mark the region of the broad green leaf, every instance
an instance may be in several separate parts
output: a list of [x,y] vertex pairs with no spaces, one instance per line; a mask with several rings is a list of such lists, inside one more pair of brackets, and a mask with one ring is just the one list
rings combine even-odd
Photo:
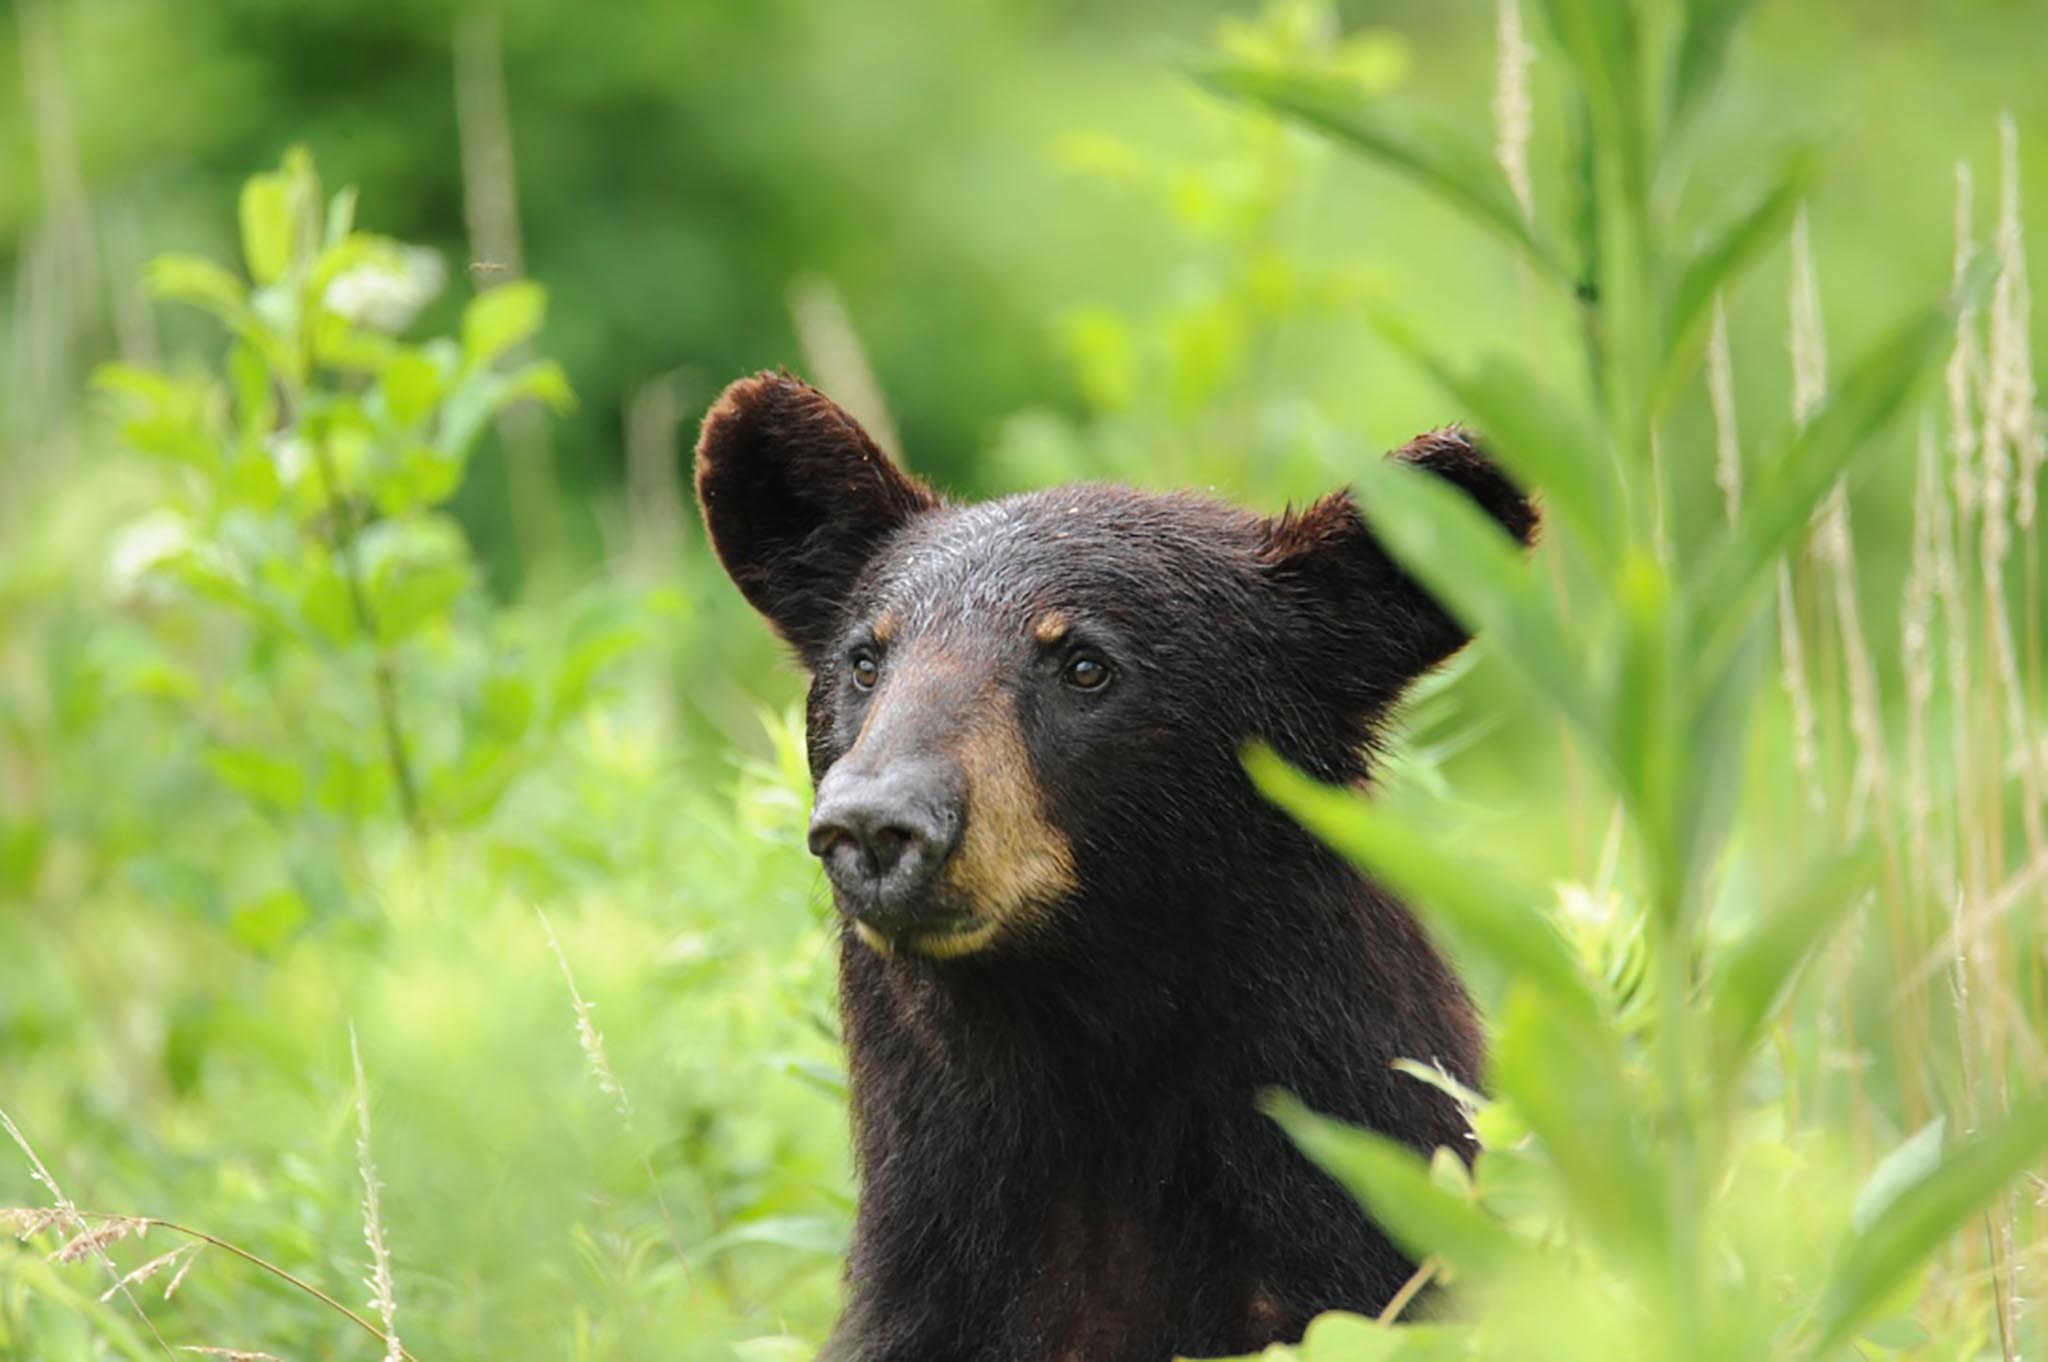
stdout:
[[1430,837],[1353,791],[1323,784],[1294,769],[1268,748],[1256,747],[1245,752],[1245,763],[1258,789],[1333,848],[1384,883],[1426,919],[1442,925],[1467,949],[1482,953],[1512,977],[1530,981],[1578,1010],[1591,1012],[1593,999],[1565,943],[1533,905],[1536,899],[1498,884],[1470,858],[1440,850]]
[[1954,309],[1945,303],[1921,308],[1857,363],[1806,426],[1781,442],[1776,453],[1762,461],[1763,475],[1746,501],[1742,518],[1707,555],[1697,599],[1704,638],[1698,653],[1713,663],[1749,616],[1770,567],[1799,540],[1813,513],[1857,454],[1892,421],[1950,338]]
[[1885,1157],[1857,1192],[1852,1211],[1852,1226],[1857,1233],[1865,1233],[1881,1214],[1891,1206],[1905,1190],[1925,1179],[1939,1165],[1946,1126],[1945,1118],[1937,1116]]
[[1790,153],[1762,186],[1707,235],[1705,242],[1678,267],[1667,304],[1667,371],[1663,381],[1667,395],[1703,335],[1714,295],[1788,231],[1793,217],[1818,176],[1821,158],[1812,147],[1802,147]]
[[1863,1232],[1852,1237],[1820,1295],[1813,1321],[1819,1340],[1816,1351],[1824,1351],[1849,1338],[1861,1323],[1884,1305],[1893,1291],[2014,1179],[2048,1152],[2048,1097],[2037,1095],[1951,1152],[1935,1171],[1907,1188]]
[[1418,579],[1467,628],[1486,637],[1489,646],[1518,668],[1587,738],[1595,754],[1611,766],[1607,724],[1594,685],[1582,667],[1546,588],[1533,571],[1522,549],[1467,496],[1439,478],[1391,460],[1367,460],[1358,468],[1358,499],[1369,526],[1404,569]]
[[209,754],[209,762],[217,775],[228,785],[281,811],[289,812],[297,809],[303,800],[304,779],[299,767],[288,759],[258,748],[218,748]]
[[1620,483],[1602,432],[1569,402],[1559,400],[1523,363],[1502,354],[1489,355],[1474,369],[1452,361],[1403,320],[1378,312],[1371,319],[1382,335],[1428,374],[1465,411],[1480,433],[1486,447],[1566,521],[1592,559],[1609,564],[1626,526]]
[[379,381],[386,407],[393,422],[401,428],[412,427],[431,411],[443,394],[443,377],[431,359],[418,349],[403,347],[396,350],[384,367]]
[[549,360],[530,364],[507,376],[496,394],[496,404],[501,407],[522,400],[538,400],[556,413],[567,413],[575,408],[575,398],[566,374],[559,363]]
[[1303,1362],[1391,1362],[1401,1354],[1404,1341],[1401,1331],[1360,1315],[1338,1312],[1329,1312],[1317,1317],[1304,1335],[1299,1354]]
[[1669,1218],[1663,1183],[1651,1161],[1644,1122],[1635,1109],[1634,1092],[1610,1034],[1593,1014],[1560,1007],[1527,987],[1511,991],[1492,1056],[1492,1089],[1522,1115],[1558,1170],[1573,1209],[1622,1262],[1640,1262],[1648,1271],[1667,1251]]
[[1271,1092],[1261,1102],[1265,1110],[1306,1154],[1357,1198],[1396,1243],[1418,1260],[1433,1254],[1462,1274],[1494,1278],[1512,1269],[1526,1251],[1509,1231],[1474,1205],[1443,1190],[1432,1180],[1427,1163],[1412,1149],[1392,1139],[1318,1115],[1287,1093]]
[[145,412],[176,411],[189,405],[188,393],[169,378],[152,370],[120,362],[107,362],[96,367],[90,376],[93,388],[130,400]]
[[459,563],[430,563],[392,574],[379,585],[374,608],[379,640],[387,644],[400,642],[431,623],[444,618],[470,582],[467,568]]
[[1671,120],[1674,127],[1682,126],[1694,115],[1719,78],[1732,37],[1756,0],[1685,0],[1683,24],[1674,59],[1671,83]]
[[428,445],[407,446],[375,479],[373,490],[379,508],[385,515],[399,515],[409,511],[429,508],[445,502],[460,486],[464,471],[462,461],[445,456]]
[[253,176],[244,185],[240,199],[240,220],[245,258],[252,279],[259,285],[270,285],[281,279],[291,265],[293,241],[292,207],[289,181],[283,174]]
[[1803,963],[1817,950],[1832,927],[1855,906],[1869,882],[1875,863],[1875,849],[1867,842],[1824,861],[1807,874],[1785,902],[1770,904],[1747,934],[1730,949],[1715,972],[1712,1018],[1718,1070],[1724,1079],[1733,1079],[1779,1006]]
[[463,357],[467,366],[486,367],[508,351],[530,339],[538,331],[545,314],[545,290],[529,280],[513,280],[488,289],[475,296],[466,307],[462,322]]
[[1251,102],[1315,129],[1407,175],[1523,250],[1541,271],[1570,289],[1573,283],[1567,264],[1527,221],[1492,153],[1420,109],[1364,95],[1354,83],[1322,74],[1281,71],[1249,64],[1216,64],[1196,70],[1196,79],[1217,93]]
[[241,281],[226,269],[202,257],[179,254],[164,254],[151,260],[145,271],[145,283],[152,296],[196,306],[213,314],[232,328],[241,328],[252,320],[246,289]]

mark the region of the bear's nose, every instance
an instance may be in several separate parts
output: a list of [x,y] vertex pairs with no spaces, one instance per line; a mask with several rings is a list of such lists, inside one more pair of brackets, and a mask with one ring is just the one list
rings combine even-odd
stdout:
[[833,770],[821,781],[807,840],[810,849],[821,861],[845,908],[883,934],[893,936],[946,915],[932,900],[931,887],[957,844],[962,820],[945,773],[919,765],[895,765],[879,773]]

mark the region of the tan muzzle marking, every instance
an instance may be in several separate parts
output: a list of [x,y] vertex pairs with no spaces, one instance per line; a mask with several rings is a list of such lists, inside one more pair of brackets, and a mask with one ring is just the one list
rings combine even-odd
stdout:
[[956,955],[979,949],[998,934],[1027,926],[1039,913],[1076,889],[1077,881],[1071,846],[1047,816],[1045,800],[1009,699],[991,687],[957,751],[968,793],[964,836],[945,873],[948,881],[982,919],[973,930],[930,943],[929,954]]

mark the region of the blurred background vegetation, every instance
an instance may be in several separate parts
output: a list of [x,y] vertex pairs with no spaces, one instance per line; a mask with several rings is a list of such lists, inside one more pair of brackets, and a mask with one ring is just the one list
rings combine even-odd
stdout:
[[[1491,146],[1498,37],[1493,3],[1276,4],[934,0],[361,6],[336,0],[16,0],[0,29],[0,1101],[80,1206],[181,1221],[236,1242],[359,1307],[365,1270],[350,1025],[360,1037],[404,1338],[417,1357],[802,1357],[829,1325],[850,1198],[823,885],[801,850],[800,680],[710,561],[686,493],[694,419],[731,376],[785,364],[833,391],[940,486],[971,496],[1080,476],[1211,487],[1270,509],[1352,478],[1360,458],[1464,413],[1406,366],[1365,321],[1366,304],[1398,308],[1453,357],[1507,348],[1571,391],[1574,340],[1509,252],[1418,190],[1188,79],[1203,54],[1303,64],[1421,106]],[[1977,238],[1994,222],[2002,114],[2031,170],[2018,213],[2048,223],[2048,9],[2025,0],[1786,0],[1758,5],[1697,148],[1695,220],[1778,149],[1817,138],[1827,167],[1806,198],[1826,332],[1850,352],[1950,278],[1956,162],[1974,166]],[[1414,710],[1387,797],[1564,885],[1557,920],[1625,999],[1632,951],[1603,805],[1540,698],[1484,652]],[[1837,1205],[1958,1089],[1933,930],[1886,938],[1872,918],[1786,1029],[1761,1095],[1820,1133],[1751,1151],[1819,1205]],[[168,1305],[148,1299],[166,1339],[300,1356],[374,1356],[375,1342],[297,1293],[209,1248]],[[152,1356],[157,1344],[103,1276],[0,1240],[0,1358]],[[1859,579],[1889,727],[1908,725],[1901,648],[1917,488],[1910,418],[1869,452],[1853,490]],[[1811,844],[1782,695],[1768,693],[1749,740],[1731,896],[1782,872],[1777,841]],[[1786,252],[1775,249],[1727,297],[1737,407],[1754,439],[1791,418]],[[1866,1355],[1997,1356],[1988,1301],[2038,1249],[1977,1245],[1950,1255],[1919,1324],[1857,1345]],[[266,232],[285,276],[326,263],[366,294],[319,342],[375,384],[300,372],[247,337],[313,325],[205,272],[263,276]],[[2043,1072],[2036,915],[2001,949],[2000,1083]],[[1711,459],[1669,466],[1668,536],[1696,544],[1722,517]],[[1536,147],[1564,145],[1566,73],[1531,7]],[[1853,723],[1838,662],[1820,650],[1821,732],[1832,767],[1847,770]],[[1704,388],[1670,410],[1672,449],[1713,448]],[[270,437],[281,420],[333,435],[331,469]],[[47,1202],[25,1165],[0,1154],[0,1206]],[[2039,1355],[2041,1316],[2017,1310],[2005,1356]],[[1532,198],[1551,213],[1570,190],[1539,154]],[[327,201],[343,185],[358,190],[358,245]]]

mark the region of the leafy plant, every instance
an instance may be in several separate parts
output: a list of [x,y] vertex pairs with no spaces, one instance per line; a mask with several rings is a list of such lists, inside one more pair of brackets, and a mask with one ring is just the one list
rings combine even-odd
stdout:
[[[154,294],[208,312],[230,335],[220,368],[181,375],[110,363],[96,377],[117,408],[122,441],[167,466],[164,499],[123,531],[112,552],[117,583],[142,610],[164,671],[163,691],[183,702],[205,736],[206,760],[216,777],[274,819],[322,818],[352,828],[395,813],[417,834],[485,816],[551,733],[588,703],[594,678],[635,636],[624,610],[590,610],[541,686],[512,638],[494,635],[475,560],[449,505],[491,417],[521,402],[567,410],[572,395],[559,365],[519,358],[544,321],[545,298],[538,284],[512,280],[479,293],[463,307],[459,336],[410,342],[399,336],[440,287],[446,272],[434,254],[355,229],[353,191],[324,198],[309,155],[294,150],[277,172],[250,180],[239,205],[247,279],[197,256],[162,256],[147,272]],[[425,722],[426,712],[454,711],[459,723]]]
[[2048,1106],[2022,1101],[1942,1154],[1882,1168],[1857,1217],[1768,1240],[1754,1231],[1772,1180],[1754,1166],[1765,1151],[1819,1189],[1837,1152],[1766,1120],[1744,1089],[1803,968],[1870,892],[1875,856],[1830,854],[1738,931],[1714,920],[1770,616],[1772,576],[1853,465],[1910,402],[1986,275],[1967,271],[1956,296],[1915,309],[1765,454],[1738,517],[1695,543],[1668,533],[1673,403],[1700,368],[1709,312],[1746,266],[1782,239],[1814,170],[1810,153],[1796,153],[1732,198],[1744,208],[1699,232],[1678,211],[1690,201],[1688,152],[1746,5],[1688,0],[1666,25],[1663,6],[1547,0],[1541,6],[1566,75],[1575,220],[1554,225],[1528,212],[1503,164],[1457,133],[1346,79],[1286,61],[1215,60],[1198,71],[1209,88],[1308,128],[1420,185],[1509,244],[1583,337],[1584,400],[1573,400],[1511,353],[1468,365],[1434,349],[1421,326],[1378,308],[1379,330],[1464,409],[1508,465],[1546,498],[1572,583],[1571,610],[1496,528],[1453,492],[1400,466],[1361,465],[1357,494],[1383,540],[1560,716],[1618,809],[1627,833],[1627,911],[1643,928],[1648,1025],[1626,1024],[1623,997],[1593,979],[1541,908],[1545,896],[1447,850],[1411,819],[1312,783],[1261,751],[1246,759],[1266,793],[1413,903],[1468,954],[1510,980],[1478,1122],[1486,1147],[1471,1175],[1279,1100],[1275,1116],[1437,1277],[1455,1281],[1461,1323],[1380,1335],[1354,1323],[1342,1353],[1312,1335],[1302,1357],[1821,1358],[1897,1342],[1891,1317],[1930,1259],[2048,1146]]

